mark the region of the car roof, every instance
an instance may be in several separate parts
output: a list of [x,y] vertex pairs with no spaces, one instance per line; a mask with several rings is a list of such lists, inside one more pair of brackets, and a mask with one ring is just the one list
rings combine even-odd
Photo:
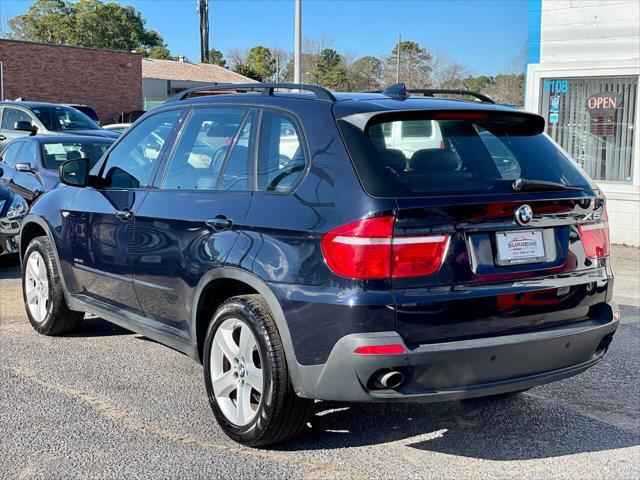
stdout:
[[279,106],[295,111],[300,101],[319,102],[332,105],[335,116],[339,118],[360,113],[411,110],[470,110],[520,112],[523,111],[512,106],[464,99],[436,97],[417,95],[410,95],[399,97],[390,96],[383,93],[341,92],[332,93],[335,98],[335,102],[317,99],[315,95],[311,93],[277,91],[270,95],[266,95],[260,92],[250,91],[241,93],[231,92],[190,97],[183,100],[169,101],[163,106],[194,105],[213,105],[230,103],[250,105],[270,105]]
[[112,143],[117,139],[115,138],[86,135],[57,135],[39,134],[41,135],[27,136],[23,136],[12,139],[9,143],[14,143],[20,141],[29,141],[42,144],[49,143],[80,142],[84,142],[91,141],[99,143]]
[[58,107],[63,106],[73,108],[68,104],[64,104],[47,102],[31,101],[18,101],[6,100],[4,101],[0,101],[0,106],[15,106],[19,107],[21,106],[29,109],[33,108],[44,107]]

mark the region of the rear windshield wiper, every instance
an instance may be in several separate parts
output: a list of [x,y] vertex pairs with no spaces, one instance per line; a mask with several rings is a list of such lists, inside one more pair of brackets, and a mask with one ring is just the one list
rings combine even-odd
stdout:
[[537,180],[529,180],[522,178],[518,178],[512,183],[511,188],[514,192],[535,191],[579,191],[584,190],[581,188],[568,186],[558,182],[554,182]]

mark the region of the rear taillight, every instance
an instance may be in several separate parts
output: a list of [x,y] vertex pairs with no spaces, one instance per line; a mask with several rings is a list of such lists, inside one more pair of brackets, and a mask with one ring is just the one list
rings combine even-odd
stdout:
[[602,221],[595,223],[591,223],[578,225],[586,256],[591,259],[594,259],[607,256],[610,254],[610,236],[608,222],[608,216],[606,210],[604,212]]
[[338,275],[350,278],[369,279],[400,278],[420,276],[433,274],[440,269],[449,243],[449,235],[407,236],[393,236],[394,217],[387,216],[361,220],[337,228],[325,234],[322,239],[322,249],[325,260],[330,269]]
[[586,256],[591,259],[593,259],[608,256],[610,252],[610,239],[608,223],[606,221],[594,224],[587,224],[579,225],[580,232]]

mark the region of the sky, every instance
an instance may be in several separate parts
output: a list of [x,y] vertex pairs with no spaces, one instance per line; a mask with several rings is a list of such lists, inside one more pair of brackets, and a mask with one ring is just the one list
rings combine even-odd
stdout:
[[[406,40],[414,41],[434,52],[446,52],[450,58],[467,66],[474,75],[492,75],[509,70],[526,45],[528,13],[528,0],[302,0],[302,37],[325,37],[332,40],[332,47],[342,53],[379,56],[388,54],[394,46],[399,33]],[[210,0],[210,47],[226,52],[232,48],[247,49],[259,44],[292,51],[294,39],[294,0]],[[196,0],[129,0],[116,3],[135,6],[147,20],[147,27],[160,33],[174,55],[184,55],[192,61],[199,61],[199,19]],[[6,31],[6,20],[26,12],[33,1],[27,0],[0,0],[0,15],[2,31]]]

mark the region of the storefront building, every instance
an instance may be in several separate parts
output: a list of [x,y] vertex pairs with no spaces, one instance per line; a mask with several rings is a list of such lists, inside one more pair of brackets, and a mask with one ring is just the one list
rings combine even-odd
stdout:
[[529,33],[527,57],[525,109],[544,115],[547,123],[547,131],[582,167],[598,184],[607,197],[612,242],[640,246],[640,98],[639,93],[640,61],[640,2],[633,0],[598,1],[590,0],[529,0]]

